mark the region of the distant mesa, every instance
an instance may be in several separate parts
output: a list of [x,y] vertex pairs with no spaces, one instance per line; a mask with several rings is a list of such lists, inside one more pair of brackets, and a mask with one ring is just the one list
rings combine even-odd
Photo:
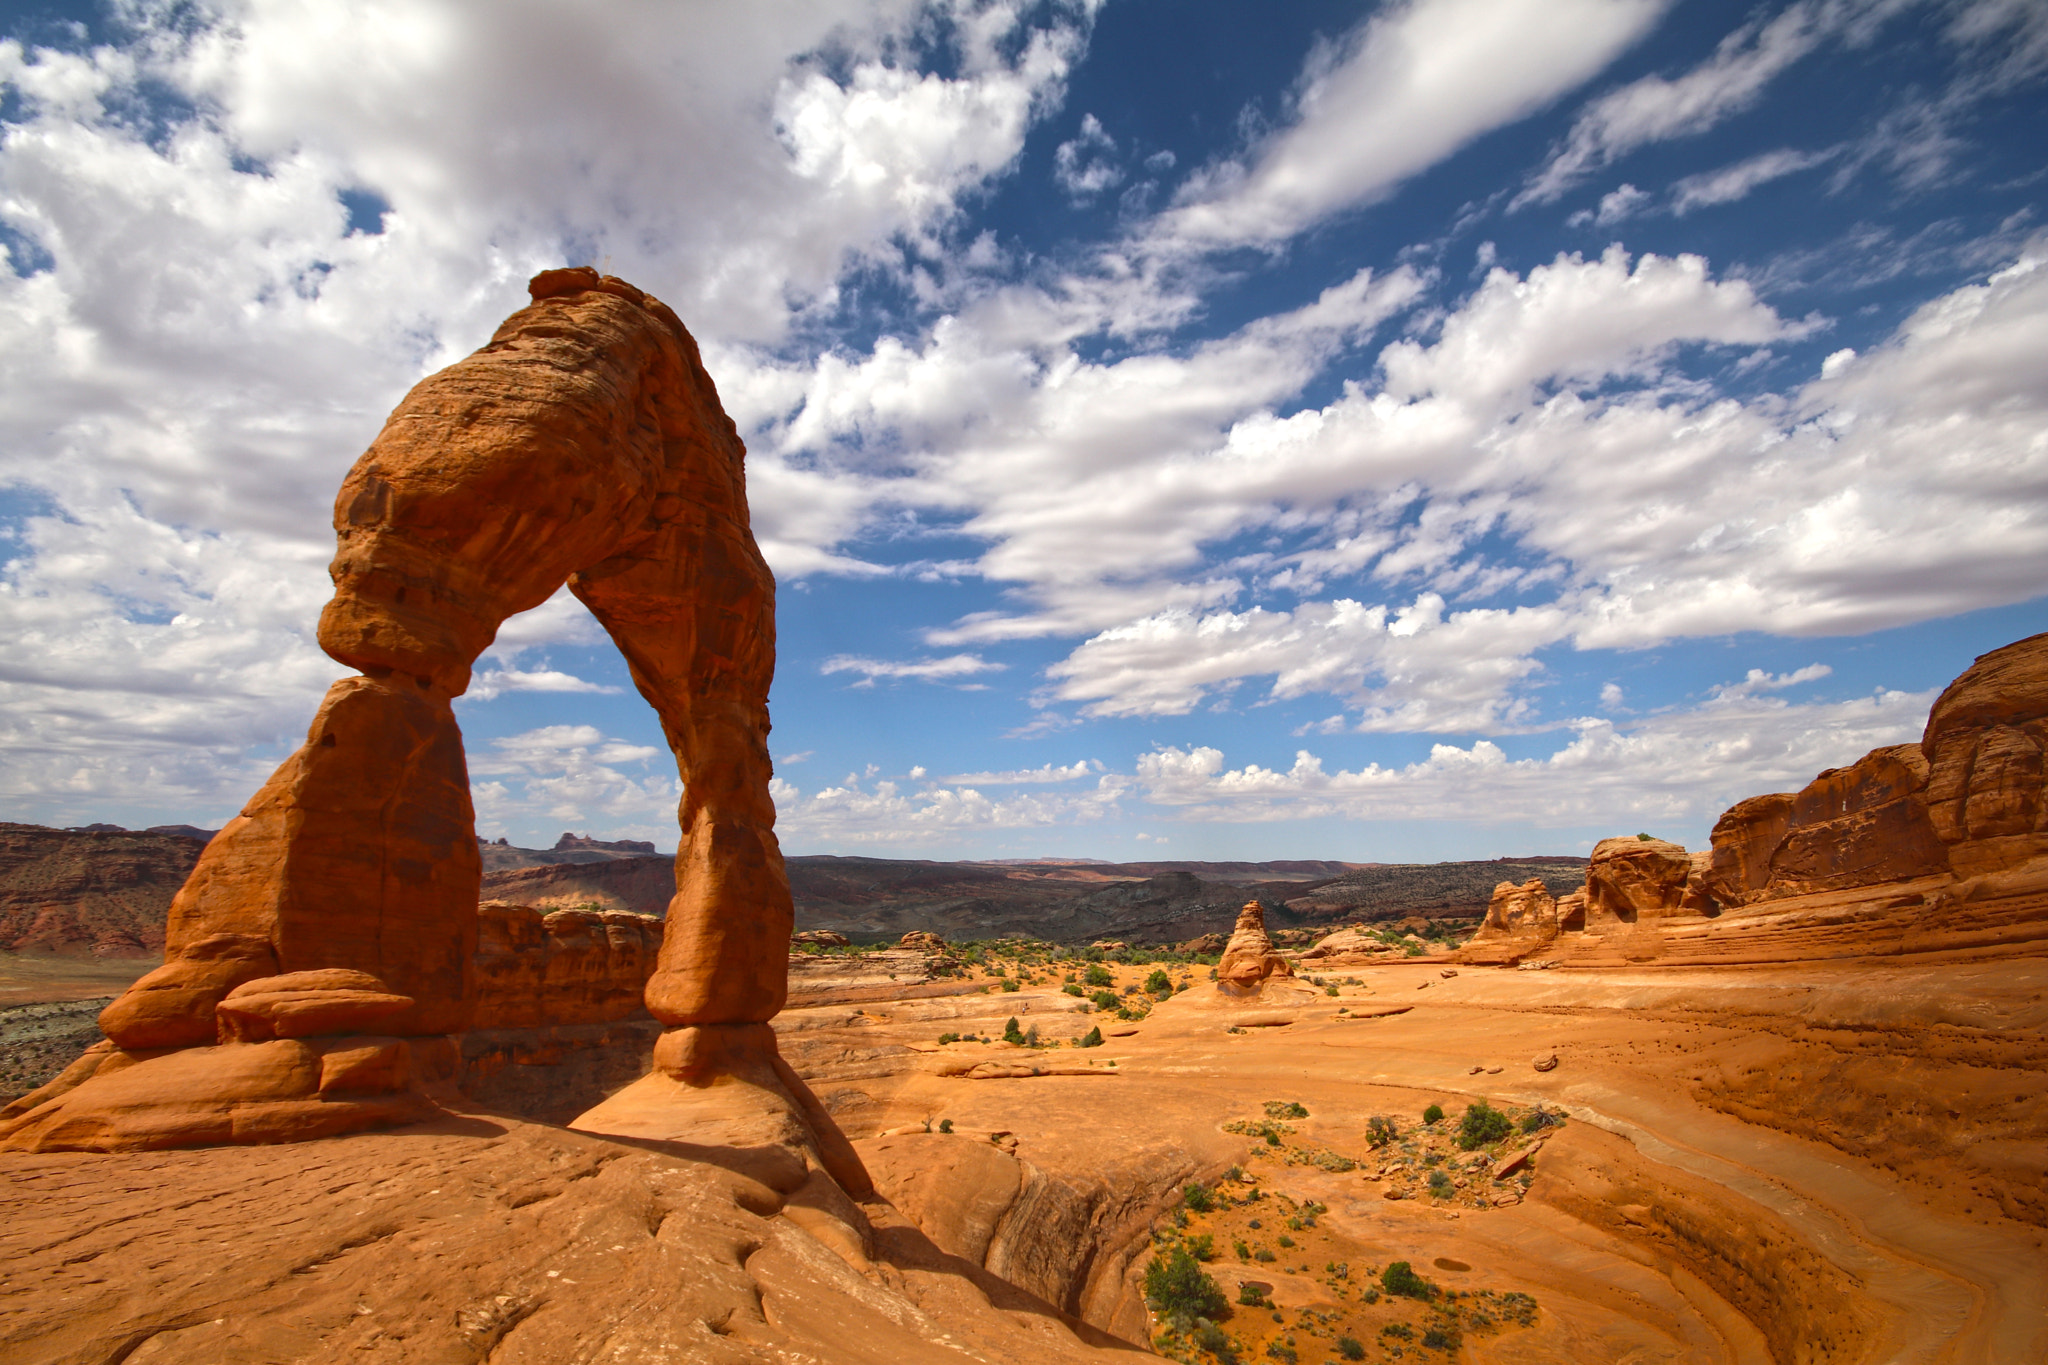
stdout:
[[608,841],[595,839],[587,835],[576,835],[565,831],[553,847],[553,851],[600,850],[647,855],[655,855],[657,851],[655,844],[650,841],[618,840]]

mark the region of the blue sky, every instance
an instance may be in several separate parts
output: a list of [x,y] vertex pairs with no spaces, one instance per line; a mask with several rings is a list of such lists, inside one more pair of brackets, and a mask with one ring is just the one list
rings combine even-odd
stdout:
[[[785,848],[889,856],[1422,860],[1582,850],[1603,835],[1649,829],[1697,847],[1726,805],[1918,735],[1935,693],[1977,654],[2048,627],[2047,9],[2025,0],[1802,0],[1747,8],[1682,0],[1452,0],[1275,6],[878,0],[669,6],[266,3],[13,6],[0,32],[0,620],[0,787],[8,819],[217,823],[288,753],[337,668],[314,647],[334,487],[409,385],[481,344],[541,267],[597,263],[677,307],[747,439],[755,528],[781,584],[774,749]],[[567,596],[508,624],[460,703],[483,833],[545,844],[564,829],[673,844],[674,768],[612,648]]]

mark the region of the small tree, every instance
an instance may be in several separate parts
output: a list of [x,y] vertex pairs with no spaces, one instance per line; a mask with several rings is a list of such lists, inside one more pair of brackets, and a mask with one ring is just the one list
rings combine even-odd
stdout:
[[1204,1213],[1212,1211],[1215,1206],[1215,1196],[1208,1186],[1200,1183],[1191,1183],[1183,1188],[1183,1201],[1187,1208],[1193,1212]]
[[1514,1125],[1507,1115],[1481,1100],[1468,1106],[1460,1122],[1458,1142],[1462,1149],[1469,1151],[1509,1136],[1514,1130]]
[[1146,980],[1144,988],[1148,993],[1163,999],[1173,993],[1172,981],[1164,969],[1155,969]]
[[1389,1295],[1427,1300],[1433,1296],[1434,1288],[1430,1283],[1415,1273],[1407,1260],[1391,1262],[1381,1273],[1381,1284]]
[[1024,1044],[1026,1040],[1017,1018],[1013,1016],[1007,1020],[1002,1037],[1004,1042],[1020,1045]]
[[1423,1111],[1422,1117],[1424,1124],[1433,1125],[1444,1118],[1444,1111],[1440,1105],[1433,1103]]
[[1225,1298],[1214,1279],[1204,1271],[1194,1255],[1185,1245],[1177,1244],[1153,1257],[1144,1274],[1144,1294],[1147,1301],[1160,1316],[1182,1332],[1191,1330],[1197,1318],[1220,1318],[1228,1312]]
[[1079,1039],[1078,1046],[1085,1048],[1099,1047],[1104,1043],[1099,1027],[1094,1027]]

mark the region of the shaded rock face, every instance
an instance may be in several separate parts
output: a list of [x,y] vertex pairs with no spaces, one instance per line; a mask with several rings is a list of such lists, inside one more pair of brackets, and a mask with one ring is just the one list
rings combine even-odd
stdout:
[[471,1027],[477,1029],[527,1028],[604,1023],[642,1015],[644,986],[656,963],[663,927],[660,921],[620,911],[545,910],[539,907],[492,901],[478,905],[479,940],[475,963],[477,993]]
[[1465,947],[1466,961],[1514,961],[1552,941],[1559,932],[1559,903],[1539,877],[1520,884],[1504,881],[1497,885],[1481,927]]
[[1605,839],[1595,846],[1588,864],[1586,886],[1587,922],[1616,921],[1626,924],[1677,912],[1681,907],[1692,868],[1692,859],[1682,845],[1658,839],[1625,837]]
[[[423,1065],[404,1041],[461,1032],[477,1013],[480,861],[461,737],[450,705],[505,618],[539,605],[566,583],[620,646],[638,688],[656,710],[684,781],[674,893],[644,1000],[653,1016],[678,1029],[736,1029],[715,1046],[676,1038],[668,1054],[725,1056],[783,1005],[791,900],[773,832],[766,698],[774,660],[773,581],[749,530],[741,445],[687,332],[665,306],[621,281],[576,268],[545,272],[531,281],[532,304],[507,319],[484,349],[415,386],[344,480],[335,505],[334,593],[319,622],[321,648],[360,673],[333,684],[304,743],[207,847],[169,909],[165,968],[108,1009],[110,1023],[135,1043],[188,1048],[174,1059],[116,1050],[89,1080],[0,1130],[0,1145],[116,1148],[194,1142],[287,1140],[385,1123],[420,1110],[419,1079],[453,1070],[444,1041]],[[621,1006],[623,983],[645,965],[646,933],[591,915],[544,924],[543,992],[603,1017]],[[375,1060],[328,1065],[331,1027],[376,1038]],[[301,1014],[322,1019],[318,1047],[293,1034]],[[354,984],[308,985],[335,972]],[[234,1000],[269,1001],[253,1015]]]
[[1218,981],[1240,990],[1256,989],[1272,976],[1292,977],[1292,967],[1276,952],[1266,931],[1262,906],[1255,901],[1243,905],[1217,968]]
[[2048,851],[2048,801],[2044,801],[2044,749],[2048,749],[2048,633],[2019,641],[1981,657],[1946,689],[1934,705],[1920,746],[1929,765],[1924,796],[1930,824],[1948,849],[1950,864],[1959,876],[1970,877],[2014,867]]

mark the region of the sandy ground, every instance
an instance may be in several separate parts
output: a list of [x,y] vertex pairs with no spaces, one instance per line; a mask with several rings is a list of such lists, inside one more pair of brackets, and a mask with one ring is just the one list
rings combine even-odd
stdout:
[[148,972],[161,965],[161,959],[85,959],[0,953],[0,1006],[113,996]]

